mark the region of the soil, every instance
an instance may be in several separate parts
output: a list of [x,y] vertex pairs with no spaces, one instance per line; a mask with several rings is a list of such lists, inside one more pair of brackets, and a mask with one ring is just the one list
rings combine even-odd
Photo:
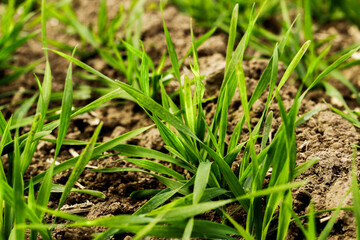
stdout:
[[[319,162],[299,176],[296,180],[307,180],[309,184],[293,190],[294,202],[294,210],[300,215],[308,213],[310,201],[314,203],[316,211],[337,207],[344,198],[351,185],[351,163],[354,144],[359,144],[360,132],[353,125],[331,111],[323,101],[342,107],[336,99],[328,97],[321,88],[309,93],[302,103],[298,116],[320,106],[321,111],[296,128],[297,148],[297,166],[316,157]],[[103,199],[79,193],[71,193],[66,201],[67,211],[92,219],[102,216],[122,214],[132,214],[148,200],[131,198],[130,194],[136,190],[165,188],[154,177],[141,173],[127,172],[106,174],[92,172],[88,167],[78,180],[78,186],[103,192],[107,197]],[[128,101],[124,103],[113,102],[102,108],[77,117],[72,120],[67,136],[68,139],[89,140],[94,130],[100,121],[105,123],[98,141],[104,142],[131,130],[152,124],[152,122],[142,110],[133,103]],[[217,32],[199,48],[200,73],[208,77],[205,79],[206,96],[216,98],[204,104],[208,121],[212,118],[216,105],[216,100],[224,72],[227,37],[223,32]],[[149,9],[143,16],[142,37],[147,53],[157,62],[167,50],[163,32],[161,16],[158,10]],[[164,16],[179,57],[184,56],[189,49],[191,40],[189,27],[190,19],[171,5],[164,9]],[[1,87],[0,93],[18,91],[14,96],[0,99],[4,116],[8,119],[17,107],[16,102],[33,94],[19,90],[29,90],[36,91],[37,87],[33,74],[26,74],[12,84]],[[359,41],[359,29],[344,22],[338,23],[330,23],[331,28],[318,29],[315,38],[321,39],[336,33],[332,52]],[[53,157],[55,145],[41,141],[26,175],[28,179],[47,169]],[[351,212],[342,211],[339,216],[329,239],[356,239],[355,223]],[[267,59],[256,58],[244,62],[248,93],[250,97],[262,72],[268,63]],[[23,66],[43,57],[42,45],[37,39],[33,39],[18,50],[15,63]],[[87,24],[96,25],[96,21],[91,23],[96,17],[99,1],[75,0],[74,8],[80,20]],[[105,230],[100,228],[58,228],[53,233],[54,239],[92,239],[91,234]],[[166,152],[157,128],[153,128],[126,143],[134,144]],[[68,62],[54,54],[49,54],[54,79],[53,91],[62,91]],[[66,32],[66,28],[56,20],[49,19],[48,37],[74,45],[80,40]],[[230,107],[228,117],[228,141],[237,122],[242,114],[239,92],[236,92]],[[116,154],[104,158],[92,161],[88,165],[99,168],[110,167],[128,167],[132,165]],[[85,61],[110,77],[124,80],[123,76],[112,69],[95,55]],[[288,110],[291,106],[298,88],[293,78],[279,91]],[[265,93],[254,105],[252,111],[252,124],[256,124],[260,117],[267,97]],[[60,163],[82,152],[82,147],[72,147],[64,146],[58,159]],[[359,89],[360,87],[360,67],[354,67],[342,73]],[[346,100],[350,106],[358,106],[354,99],[345,87],[334,80],[330,80],[344,95]],[[275,134],[281,122],[280,115],[275,101],[270,108],[275,112],[271,134]],[[330,213],[323,213],[316,216],[318,231],[321,231],[329,219]],[[296,225],[292,224],[287,239],[302,239],[303,235]],[[54,183],[65,184],[72,171],[68,170],[55,176]],[[108,0],[109,15],[112,16],[120,1]],[[96,95],[92,94],[86,99],[76,99],[74,105],[82,106],[89,102]],[[49,208],[55,208],[61,195],[52,193]],[[76,86],[94,84],[75,76],[74,81]],[[187,60],[180,71],[182,75],[191,73]],[[235,213],[234,218],[243,224],[244,212]],[[352,205],[351,194],[345,198],[343,206]],[[285,70],[284,66],[279,64],[279,80]],[[196,36],[203,34],[207,29],[195,29]],[[216,220],[214,213],[208,213],[203,217]],[[121,235],[115,239],[129,239],[131,236]],[[237,206],[232,204],[227,210],[231,213]],[[233,166],[234,170],[239,166],[240,156]],[[37,69],[43,69],[45,64],[40,64]],[[170,62],[166,61],[165,68],[170,67]],[[241,138],[247,138],[246,131]],[[55,138],[56,130],[50,137]],[[61,103],[55,102],[53,108]],[[74,67],[74,72],[81,70]],[[26,126],[23,131],[30,129]],[[357,169],[360,164],[356,161]]]

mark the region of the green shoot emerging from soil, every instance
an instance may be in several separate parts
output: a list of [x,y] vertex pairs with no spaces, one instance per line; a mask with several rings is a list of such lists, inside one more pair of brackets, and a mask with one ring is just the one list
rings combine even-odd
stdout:
[[[179,58],[167,25],[163,16],[163,29],[169,57],[170,69],[163,70],[166,58],[162,58],[158,67],[146,52],[144,43],[140,41],[141,22],[145,1],[133,1],[129,9],[120,9],[113,19],[108,18],[105,0],[100,1],[96,30],[84,26],[77,18],[68,1],[52,4],[41,0],[41,29],[45,60],[45,70],[41,81],[35,74],[39,92],[24,102],[7,121],[0,111],[0,154],[5,160],[0,162],[0,239],[36,239],[40,236],[44,239],[52,239],[52,231],[57,228],[84,227],[106,227],[105,231],[94,235],[94,239],[108,239],[116,234],[131,233],[136,240],[149,236],[164,238],[245,239],[285,239],[293,222],[299,227],[306,239],[326,239],[332,230],[347,195],[352,193],[354,206],[346,209],[354,212],[359,238],[360,200],[355,161],[356,148],[354,152],[351,179],[351,187],[333,212],[326,225],[319,232],[314,203],[310,202],[308,215],[298,216],[293,207],[293,190],[308,183],[294,179],[317,163],[318,159],[311,159],[300,165],[296,165],[297,155],[296,129],[321,110],[316,109],[300,114],[301,105],[307,93],[317,87],[323,87],[328,95],[340,99],[345,111],[329,107],[359,128],[358,113],[352,111],[338,90],[328,82],[328,75],[340,81],[359,99],[357,89],[339,72],[339,66],[348,60],[360,47],[356,45],[325,60],[331,47],[325,47],[320,53],[312,31],[312,12],[319,10],[308,0],[303,1],[304,19],[297,18],[291,23],[287,2],[266,0],[252,6],[235,4],[231,15],[228,11],[218,18],[207,1],[194,1],[194,6],[203,6],[207,21],[214,21],[217,26],[228,32],[225,66],[218,94],[210,100],[206,97],[206,77],[201,74],[198,47],[214,33],[212,29],[196,40],[193,27],[190,21],[191,46],[183,58]],[[132,172],[150,175],[166,186],[161,189],[147,189],[133,192],[131,196],[152,196],[149,200],[133,213],[89,219],[64,212],[63,207],[71,192],[79,192],[102,198],[107,197],[100,191],[73,188],[89,162],[109,156],[109,151],[124,156],[123,160],[136,167],[118,167],[98,168],[90,170],[100,174]],[[134,102],[153,121],[152,125],[129,131],[107,141],[99,142],[103,123],[97,125],[88,141],[66,139],[72,119],[101,107],[113,99],[125,99]],[[8,8],[10,12],[2,16],[0,48],[0,70],[7,66],[11,53],[33,35],[29,34],[19,39],[19,32],[32,15],[30,11],[33,1],[28,0],[21,4],[24,9],[17,23],[13,18],[16,1],[9,1]],[[107,87],[101,91],[102,96],[82,107],[74,108],[73,64],[85,70],[85,75],[98,77]],[[82,42],[90,45],[95,50],[89,54],[81,48],[77,49],[47,38],[46,23],[49,16],[55,17],[79,35]],[[53,79],[49,55],[55,53],[70,62],[66,75],[59,114],[52,115],[51,99]],[[248,86],[245,66],[247,48],[254,47],[270,58],[254,88]],[[41,139],[56,144],[46,171],[29,178],[28,173]],[[159,151],[125,142],[155,127],[161,135],[166,151]],[[281,36],[273,35],[258,25],[258,21],[264,21],[263,16],[269,16],[275,7],[279,2],[284,23]],[[114,80],[84,62],[96,53],[106,62],[126,77],[126,82]],[[283,88],[292,76],[301,80],[299,89],[290,104],[283,101]],[[75,145],[82,149],[81,155],[60,162],[61,148],[66,145]],[[230,135],[228,117],[233,101],[241,102],[240,115],[235,124]],[[65,185],[53,184],[54,175],[71,170]],[[256,120],[253,116],[254,105],[261,98],[265,99],[262,113]],[[196,17],[199,13],[193,9],[190,1],[174,1]],[[51,193],[62,193],[55,209],[48,207]],[[354,11],[340,4],[334,4],[348,14],[351,21],[359,20]],[[215,107],[212,116],[204,108],[207,101],[213,101]],[[175,81],[178,87],[175,94],[167,89],[167,83]],[[182,67],[190,55],[189,67],[191,74],[183,74]],[[232,2],[223,0],[219,2],[220,10],[232,6]],[[27,114],[31,124],[30,130],[25,131],[23,119]],[[212,222],[204,214],[212,210],[217,220]],[[236,220],[236,212],[244,212],[242,223]],[[30,114],[30,107],[37,101],[36,110]],[[3,53],[1,46],[7,46],[12,51]],[[276,125],[273,118],[277,113],[280,120]],[[51,133],[56,134],[56,139],[45,138]],[[287,67],[281,75],[280,68],[283,63]],[[116,34],[120,28],[122,35],[120,41]],[[72,56],[63,52],[72,49]],[[341,66],[350,67],[351,61]],[[53,50],[50,44],[62,50]],[[238,32],[244,32],[239,40]]]

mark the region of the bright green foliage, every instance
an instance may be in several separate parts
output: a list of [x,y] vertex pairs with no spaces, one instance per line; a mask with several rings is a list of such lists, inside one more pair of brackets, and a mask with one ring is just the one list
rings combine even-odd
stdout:
[[[13,55],[16,50],[27,42],[29,39],[34,37],[38,32],[31,32],[31,33],[24,31],[26,24],[35,13],[31,12],[34,5],[35,0],[29,0],[23,1],[18,7],[15,0],[10,0],[5,4],[1,4],[0,7],[0,85],[8,84],[23,74],[32,70],[40,62],[35,62],[27,66],[21,67],[12,65],[11,62],[14,56]],[[11,70],[10,74],[4,75],[4,70]]]
[[[343,104],[346,112],[330,107],[359,128],[359,113],[351,110],[339,91],[327,82],[329,76],[339,80],[360,100],[357,90],[338,70],[341,64],[343,69],[360,63],[356,60],[345,63],[360,47],[356,45],[327,59],[331,47],[326,47],[321,52],[317,51],[320,43],[314,43],[313,24],[313,13],[324,9],[316,3],[308,0],[294,4],[304,11],[304,17],[298,16],[292,23],[289,13],[293,5],[284,0],[262,1],[258,5],[248,1],[238,3],[228,0],[211,1],[195,0],[173,1],[203,24],[217,27],[229,33],[224,75],[219,93],[215,98],[217,104],[213,118],[209,121],[203,108],[205,88],[200,69],[197,48],[216,31],[214,27],[196,40],[190,21],[191,46],[186,55],[179,58],[164,18],[163,24],[168,53],[172,68],[163,73],[165,54],[157,67],[146,53],[144,44],[140,42],[141,20],[146,0],[133,1],[128,10],[120,7],[117,15],[110,20],[107,13],[106,0],[100,0],[96,29],[85,26],[77,18],[70,1],[48,4],[42,0],[41,9],[42,39],[46,64],[42,82],[35,76],[40,91],[23,102],[10,119],[6,120],[0,111],[0,156],[7,154],[9,166],[6,172],[0,160],[0,239],[24,239],[26,230],[30,228],[30,239],[37,239],[39,233],[43,239],[51,239],[51,230],[55,227],[84,227],[103,226],[109,229],[96,235],[94,239],[106,239],[118,233],[132,233],[137,240],[147,236],[185,239],[198,238],[231,239],[241,237],[245,239],[268,239],[270,231],[276,231],[277,239],[285,239],[291,221],[295,221],[308,240],[317,238],[314,206],[311,202],[305,226],[293,210],[292,189],[307,183],[293,182],[295,178],[316,163],[316,158],[296,167],[296,147],[295,128],[322,109],[314,109],[298,117],[299,108],[304,97],[313,87],[323,87],[329,96],[338,98]],[[122,215],[90,219],[60,212],[70,192],[81,192],[102,198],[106,197],[103,193],[91,190],[73,188],[89,161],[113,155],[103,153],[112,150],[137,167],[92,169],[93,172],[108,173],[133,171],[153,176],[164,185],[166,189],[150,189],[134,192],[131,196],[135,198],[152,197],[132,215]],[[130,100],[138,104],[153,121],[154,125],[136,129],[103,143],[97,143],[102,124],[97,127],[89,141],[70,140],[65,138],[72,118],[103,106],[109,101],[118,98]],[[71,57],[63,52],[74,48],[46,38],[46,20],[50,17],[55,17],[73,29],[81,37],[84,47],[87,43],[94,49],[88,54],[80,48],[76,56],[90,57],[97,53],[112,67],[124,75],[128,82],[117,81],[107,76],[75,57],[75,49]],[[103,94],[85,106],[73,109],[74,97],[72,63],[88,71],[82,75],[90,79],[100,79],[107,87],[93,90]],[[252,47],[271,58],[250,97],[243,66],[247,47]],[[47,170],[25,182],[24,177],[31,163],[40,139],[56,144],[54,158]],[[52,89],[52,80],[48,44],[60,47],[63,51],[50,50],[70,61],[64,85],[64,93],[54,96]],[[7,14],[2,15],[0,49],[6,37],[12,36],[15,43],[22,27],[29,18],[32,0],[22,3],[26,10],[16,25],[6,30],[6,24],[12,24],[16,1],[9,1]],[[155,126],[156,126],[169,153],[123,143]],[[292,76],[301,80],[306,91],[299,90],[288,112],[281,97],[281,89]],[[235,91],[239,91],[243,114],[237,123],[233,133],[227,143],[229,106],[235,95]],[[284,21],[280,29],[281,35],[275,35],[261,25],[266,17],[280,12]],[[81,155],[56,164],[61,148],[65,145],[85,146]],[[358,183],[353,165],[351,190],[353,194],[355,218],[358,224],[360,220]],[[253,124],[251,111],[256,101],[265,94],[266,100],[264,110],[257,123]],[[235,204],[246,213],[246,223],[243,227],[227,211],[228,204]],[[350,21],[358,21],[357,11],[342,4],[332,1],[325,7],[332,6],[347,14]],[[319,239],[327,239],[342,207],[341,202],[322,232],[318,234]],[[65,186],[52,184],[52,176],[74,167]],[[276,100],[282,123],[276,132],[272,133],[274,111],[269,108]],[[70,221],[64,225],[45,224],[43,218],[46,213]],[[200,219],[196,216],[213,210],[217,212],[222,221],[217,223]],[[62,193],[57,210],[47,209],[50,196],[54,192]],[[189,55],[193,55],[189,65],[192,75],[181,76],[181,67]],[[178,82],[180,88],[174,93],[166,93],[166,84],[173,80]],[[49,110],[50,102],[55,99],[62,100],[61,108]],[[277,83],[279,62],[285,63],[286,71]],[[32,123],[30,131],[20,136],[18,128]],[[25,117],[36,100],[36,115]],[[56,141],[45,137],[57,128],[58,132]],[[2,66],[1,55],[7,61],[10,55],[0,51],[0,70]],[[238,169],[234,172],[232,167],[235,160],[241,160]],[[248,133],[246,140],[240,141],[240,135]],[[355,7],[358,3],[348,0],[349,5]],[[179,97],[179,107],[175,103],[174,96]],[[22,41],[26,41],[32,34],[25,36]],[[273,229],[274,219],[279,224]],[[115,37],[121,32],[123,39]]]

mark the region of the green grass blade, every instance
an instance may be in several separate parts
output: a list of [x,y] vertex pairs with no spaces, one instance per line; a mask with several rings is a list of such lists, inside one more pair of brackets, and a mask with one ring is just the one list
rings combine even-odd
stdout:
[[180,188],[173,190],[172,190],[168,188],[161,191],[143,205],[132,215],[140,215],[148,213],[158,207],[177,193],[182,187],[182,185]]
[[[313,32],[312,27],[313,25],[311,15],[311,4],[310,0],[305,0],[304,3],[304,31],[305,39],[309,40],[313,42]],[[313,44],[311,45],[310,46],[310,52],[313,59],[314,49],[314,44]]]
[[331,109],[333,111],[351,123],[355,126],[355,127],[360,128],[360,122],[357,118],[353,116],[353,114],[346,113],[328,104],[328,105]]
[[[54,156],[54,160],[56,160],[58,155],[67,131],[70,123],[71,110],[73,101],[73,94],[72,73],[72,63],[70,62],[67,73],[62,101],[61,111],[60,116],[60,122],[57,139],[56,147]],[[73,56],[75,53],[76,47],[73,52]]]
[[28,112],[35,101],[38,95],[36,94],[34,94],[34,96],[26,100],[25,101],[14,113],[13,116],[13,120],[15,124],[23,119]]
[[184,177],[180,174],[173,170],[159,163],[148,160],[142,159],[123,159],[125,160],[132,163],[137,165],[150,171],[152,171],[161,174],[165,174],[173,177],[178,180],[184,180]]
[[199,47],[208,39],[214,34],[217,28],[215,27],[213,28],[212,28],[207,32],[203,35],[201,36],[195,41],[194,47],[192,47],[190,47],[188,51],[179,62],[180,67],[181,66],[187,57],[192,53],[194,48],[197,49]]
[[101,0],[100,3],[99,11],[98,16],[98,36],[103,36],[105,34],[106,36],[106,30],[107,20],[107,11],[106,0]]
[[[10,118],[3,131],[1,135],[2,135],[0,142],[0,156],[2,156],[2,153],[4,149],[5,145],[7,141],[11,135],[9,130],[12,119],[13,118]],[[0,179],[6,181],[6,177],[2,161],[0,161]],[[2,225],[3,224],[0,224],[0,229]],[[1,235],[1,231],[0,233]]]
[[225,69],[227,69],[229,65],[232,55],[234,47],[236,37],[238,21],[239,5],[240,4],[236,4],[233,10],[230,22],[229,37],[227,46],[226,57],[226,65]]
[[[15,239],[24,239],[25,235],[25,230],[20,228],[16,227],[16,225],[25,223],[25,215],[22,213],[25,211],[23,202],[24,200],[24,185],[22,175],[22,167],[21,162],[19,145],[18,138],[18,131],[16,131],[14,142],[14,159],[13,172],[13,176],[14,196],[13,194],[14,200],[14,217],[15,229]],[[7,223],[10,224],[12,223]]]
[[236,228],[240,235],[241,236],[246,240],[254,240],[254,238],[239,224],[229,215],[225,212],[223,212],[224,216],[230,221],[232,225]]
[[292,206],[292,198],[291,191],[286,192],[284,198],[282,201],[281,206],[279,212],[279,224],[277,234],[277,239],[280,240],[284,240],[287,234],[291,218],[291,212],[287,206]]
[[192,232],[194,225],[194,218],[190,218],[188,221],[188,223],[186,225],[182,238],[184,240],[190,240]]
[[316,158],[314,159],[312,159],[298,166],[294,169],[294,178],[297,178],[299,176],[308,169],[314,165],[320,160]]
[[184,109],[184,103],[183,88],[180,77],[180,70],[178,59],[173,42],[172,43],[171,37],[166,25],[165,20],[163,16],[163,12],[162,5],[160,4],[163,22],[163,26],[164,30],[165,38],[169,54],[169,56],[171,61],[175,76],[177,79],[179,83],[180,97],[181,108]]
[[314,203],[312,202],[310,202],[309,218],[308,227],[308,239],[316,239],[316,227],[315,214]]
[[[47,207],[50,197],[52,184],[52,180],[55,164],[55,160],[53,160],[52,163],[49,168],[46,172],[43,182],[40,187],[38,194],[36,203],[38,204],[36,205],[43,207]],[[36,214],[42,219],[44,215],[44,214],[45,213],[38,209],[36,209]]]
[[33,142],[34,137],[37,132],[39,125],[41,125],[42,116],[39,113],[35,116],[33,124],[29,133],[29,135],[26,141],[25,148],[21,156],[21,173],[24,174],[31,162],[34,153],[35,152],[31,150]]
[[[349,190],[345,195],[344,197],[340,202],[338,206],[330,219],[323,230],[320,234],[318,238],[318,240],[326,240],[330,234],[333,228],[335,223],[336,223],[337,217],[341,209],[341,207],[345,198],[346,198],[349,193]],[[351,190],[351,189],[352,188],[348,189]]]
[[[228,113],[228,98],[227,94],[224,94],[223,100],[222,102],[223,104],[222,109],[220,114],[219,131],[219,135],[217,143],[218,149],[217,147],[217,152],[222,156],[224,155],[225,143],[225,139],[227,131]],[[228,88],[226,84],[225,89],[225,91],[226,93]]]
[[354,213],[356,224],[355,223],[356,229],[356,233],[357,239],[360,239],[360,195],[359,186],[357,178],[356,167],[356,160],[357,150],[355,147],[353,153],[352,165],[352,169],[351,173],[352,177],[352,187],[351,185],[352,192],[352,196],[354,208]]
[[[208,146],[201,144],[206,150],[209,154],[214,160],[219,167],[219,168],[231,191],[235,196],[236,197],[240,197],[244,195],[245,191],[239,182],[233,171],[231,170],[230,166],[226,163],[224,159],[222,158],[210,148]],[[249,205],[248,201],[242,200],[240,202],[242,206],[245,210],[248,210],[249,206]]]
[[61,196],[58,206],[59,210],[63,205],[68,195],[83,171],[89,160],[90,160],[94,150],[95,144],[101,129],[103,123],[99,123],[101,124],[96,128],[92,137],[89,142],[89,143],[84,150],[77,161],[73,170],[68,180],[63,193]]
[[161,121],[155,116],[152,118],[156,125],[160,133],[162,138],[165,143],[166,144],[174,149],[178,152],[183,156],[185,157],[186,155],[186,151],[183,145],[177,135],[172,131]]
[[277,89],[279,91],[294,71],[296,67],[305,53],[307,49],[311,43],[311,41],[306,41],[297,53],[293,59],[290,63],[281,79]]
[[141,89],[144,93],[145,95],[150,96],[149,85],[150,81],[149,78],[149,68],[148,59],[145,53],[145,49],[142,43],[141,42],[143,49],[142,59],[140,77],[140,81],[139,81]]
[[[180,207],[176,207],[171,209],[164,209],[163,211],[164,215],[162,216],[163,220],[167,220],[184,219],[195,216],[202,213],[221,207],[226,205],[232,202],[234,200],[218,200],[220,201],[206,202],[200,203],[192,205]],[[155,217],[153,213],[148,213],[147,216],[151,217]],[[157,215],[162,213],[160,212],[161,213],[156,213]]]
[[269,136],[271,129],[273,117],[273,113],[274,112],[270,111],[265,121],[263,133],[261,144],[261,150],[265,150],[264,149],[269,138]]
[[205,189],[207,185],[210,174],[212,162],[201,162],[198,167],[198,168],[195,179],[193,195],[193,204],[198,204],[201,199]]
[[[121,88],[134,98],[134,99],[138,104],[152,112],[154,114],[161,118],[175,127],[179,131],[183,132],[185,134],[198,140],[196,136],[185,124],[155,101],[153,99],[134,88],[124,83],[119,81],[115,81]],[[82,62],[72,57],[55,50],[50,50],[57,54],[71,61],[80,67],[98,76],[111,83],[114,83],[114,80],[106,76],[99,72]]]
[[[71,192],[75,192],[80,193],[91,195],[100,198],[105,198],[106,196],[102,192],[94,190],[84,189],[79,189],[73,188],[72,187]],[[56,184],[52,184],[51,188],[51,192],[54,193],[63,193],[65,189],[65,186]]]
[[301,102],[304,97],[305,97],[306,93],[322,80],[325,76],[335,69],[341,64],[343,63],[349,58],[356,52],[360,49],[360,46],[358,46],[340,57],[333,63],[320,73],[301,96],[299,99],[299,102]]

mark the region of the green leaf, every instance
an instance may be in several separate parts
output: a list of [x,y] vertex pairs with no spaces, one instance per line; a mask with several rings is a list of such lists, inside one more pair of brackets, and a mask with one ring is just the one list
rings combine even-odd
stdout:
[[[72,187],[71,192],[74,192],[86,194],[101,198],[105,198],[106,196],[106,195],[99,191],[86,189],[79,189],[73,188]],[[54,193],[63,193],[65,190],[65,186],[56,184],[53,184],[51,187],[51,192]]]
[[352,159],[352,169],[351,173],[352,179],[352,187],[351,185],[352,192],[352,196],[354,208],[354,212],[356,224],[355,223],[356,228],[356,232],[357,238],[358,240],[360,237],[360,196],[359,187],[356,169],[356,162],[357,150],[358,149],[354,148]]
[[182,238],[184,240],[190,240],[192,232],[194,225],[194,218],[190,218],[188,221],[188,223],[186,225]]
[[230,61],[231,60],[234,47],[234,45],[236,37],[238,21],[239,5],[240,4],[236,4],[233,10],[230,22],[229,36],[228,41],[226,55],[226,69],[228,68]]
[[139,208],[133,215],[141,215],[150,212],[162,204],[176,194],[182,187],[182,185],[180,188],[172,190],[168,188],[167,188],[163,190],[158,193],[152,198]]
[[21,173],[24,174],[31,162],[34,153],[35,152],[30,149],[35,147],[32,147],[33,141],[34,138],[40,125],[42,124],[41,122],[42,118],[41,114],[37,113],[34,119],[33,124],[30,130],[28,137],[26,141],[25,148],[21,156]]
[[201,162],[198,167],[198,168],[195,179],[193,195],[193,204],[195,204],[199,203],[201,199],[205,189],[207,185],[210,174],[211,168],[211,162]]
[[145,53],[145,49],[142,43],[141,42],[143,50],[141,68],[140,79],[139,81],[141,89],[144,93],[145,95],[150,96],[149,85],[149,70],[148,59]]
[[265,121],[265,123],[263,133],[261,144],[261,150],[263,150],[266,146],[266,144],[269,138],[269,136],[271,129],[273,117],[273,113],[274,112],[270,111]]
[[89,142],[89,143],[84,150],[77,161],[73,170],[66,184],[63,194],[62,194],[58,205],[58,209],[60,209],[63,205],[66,199],[72,188],[83,171],[89,160],[90,160],[94,150],[95,144],[101,129],[103,123],[99,123],[101,124],[96,128],[92,137]]
[[306,41],[297,53],[290,63],[281,79],[279,84],[276,90],[279,91],[294,71],[296,67],[305,53],[307,49],[311,43],[310,39],[309,41]]
[[[54,159],[55,160],[56,160],[58,155],[67,131],[69,126],[70,121],[71,111],[73,100],[73,96],[72,75],[72,63],[70,62],[67,73],[62,101],[60,117],[60,122],[57,139],[55,152]],[[73,52],[73,56],[75,53],[76,47]]]
[[148,160],[142,159],[122,159],[124,160],[135,164],[150,171],[152,171],[161,174],[166,174],[175,178],[178,180],[184,180],[184,177],[180,174],[173,170],[159,163]]
[[[52,184],[52,180],[55,164],[55,160],[53,160],[52,163],[49,168],[46,172],[43,182],[40,187],[37,198],[37,202],[36,200],[37,205],[41,207],[45,207],[47,206],[49,202]],[[44,212],[39,209],[36,209],[36,214],[42,219],[44,215]]]

